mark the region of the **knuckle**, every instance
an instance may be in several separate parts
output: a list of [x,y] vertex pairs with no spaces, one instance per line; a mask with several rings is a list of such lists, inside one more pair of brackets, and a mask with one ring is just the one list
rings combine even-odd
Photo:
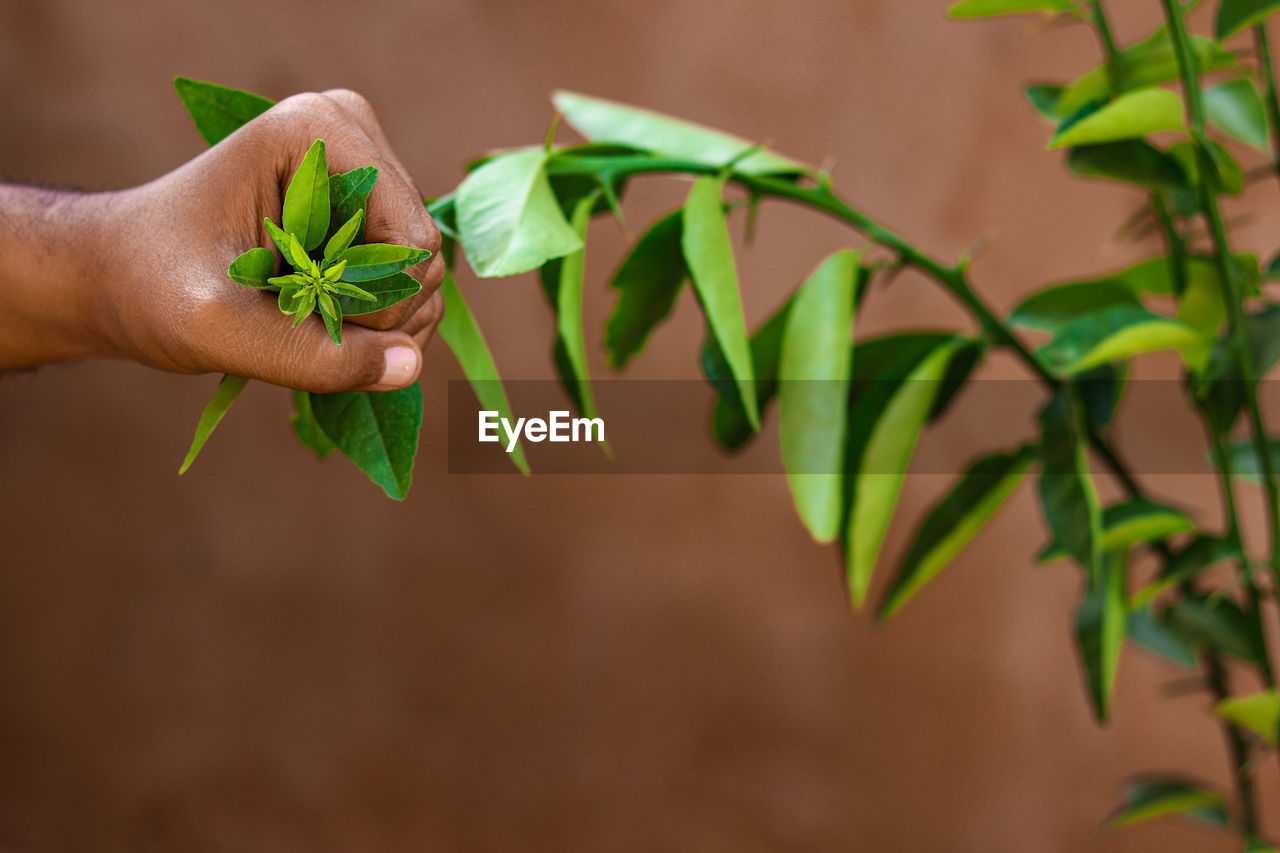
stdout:
[[358,118],[364,120],[374,118],[374,113],[372,106],[364,96],[350,89],[339,88],[325,91],[323,95]]

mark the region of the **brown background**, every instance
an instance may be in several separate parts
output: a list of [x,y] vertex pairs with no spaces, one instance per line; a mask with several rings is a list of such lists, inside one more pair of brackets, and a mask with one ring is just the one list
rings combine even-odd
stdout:
[[[423,375],[428,411],[412,498],[393,505],[340,458],[319,465],[292,444],[285,392],[252,385],[188,477],[173,474],[215,378],[166,375],[121,362],[65,365],[0,380],[0,849],[85,851],[1236,850],[1200,830],[1165,825],[1109,836],[1097,829],[1130,773],[1179,768],[1225,785],[1224,751],[1203,694],[1169,691],[1179,673],[1136,651],[1124,657],[1112,725],[1092,724],[1068,637],[1079,580],[1069,567],[1032,565],[1043,536],[1029,488],[901,618],[884,627],[845,609],[834,556],[806,540],[780,477],[452,477],[445,474],[445,380],[459,376],[446,349],[434,345]],[[946,22],[943,1],[849,2],[365,2],[5,0],[0,6],[0,168],[16,179],[107,190],[150,180],[202,150],[169,84],[178,73],[274,96],[345,85],[370,97],[399,153],[428,194],[450,190],[471,155],[542,138],[556,86],[620,98],[731,129],[813,163],[833,158],[840,190],[932,251],[951,258],[985,235],[995,240],[975,266],[977,284],[1002,308],[1038,283],[1113,267],[1152,250],[1100,248],[1141,196],[1066,176],[1044,146],[1049,131],[1019,97],[1022,82],[1068,78],[1099,60],[1089,32],[1022,19],[973,24]],[[846,232],[805,212],[767,205],[756,245],[741,258],[749,321],[759,321]],[[475,282],[461,282],[509,377],[549,377],[550,315],[532,279]],[[861,329],[966,322],[928,282],[908,274],[871,298]],[[694,379],[701,322],[687,294],[631,376]],[[604,373],[599,332],[610,301],[602,285],[627,240],[603,219],[593,230],[588,307],[595,371]],[[938,439],[961,459],[993,434],[1025,435],[1026,420],[999,424],[962,406]],[[659,177],[636,187],[627,209],[641,227],[681,199],[685,186]],[[1274,185],[1262,186],[1241,245],[1263,252],[1276,225]],[[651,412],[654,439],[703,430],[705,409]],[[1159,11],[1153,0],[1116,4],[1123,39],[1145,36]],[[1209,480],[1153,479],[1159,494],[1210,507]],[[1136,412],[1125,441],[1140,448],[1164,440],[1160,412]],[[943,480],[911,480],[903,505],[921,508]],[[911,523],[895,526],[889,553],[899,553]],[[986,376],[1020,375],[998,357]],[[1268,800],[1277,790],[1271,764],[1262,768]]]

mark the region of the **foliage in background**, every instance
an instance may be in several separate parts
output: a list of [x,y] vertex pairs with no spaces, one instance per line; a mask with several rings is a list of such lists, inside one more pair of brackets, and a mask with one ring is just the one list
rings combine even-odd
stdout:
[[[1257,382],[1280,358],[1280,308],[1263,295],[1262,281],[1280,275],[1280,264],[1234,250],[1219,202],[1263,176],[1242,171],[1233,152],[1251,145],[1280,170],[1280,110],[1263,18],[1280,8],[1278,0],[1220,0],[1213,36],[1189,35],[1185,17],[1197,1],[1162,0],[1165,24],[1132,46],[1117,44],[1100,0],[962,0],[950,10],[959,19],[1038,11],[1093,27],[1102,49],[1101,63],[1072,80],[1027,88],[1030,105],[1052,124],[1046,147],[1063,150],[1071,173],[1135,186],[1145,197],[1141,221],[1128,229],[1159,234],[1164,251],[1140,263],[1087,280],[1052,284],[1026,298],[1005,318],[993,311],[971,285],[967,258],[950,263],[933,258],[836,195],[828,174],[731,135],[640,109],[568,92],[555,93],[555,108],[587,142],[561,148],[554,140],[479,160],[455,192],[426,203],[446,236],[444,254],[452,271],[459,245],[477,276],[506,276],[537,270],[555,316],[553,358],[573,407],[589,417],[594,410],[582,318],[584,246],[591,217],[620,214],[628,183],[652,173],[692,177],[687,202],[644,229],[609,281],[616,300],[603,335],[610,365],[620,369],[640,353],[688,282],[707,321],[700,366],[718,394],[711,417],[712,435],[730,451],[757,435],[767,411],[776,405],[782,455],[798,514],[815,539],[841,549],[853,605],[865,604],[878,569],[889,568],[886,596],[876,604],[881,619],[897,612],[952,560],[1031,472],[1051,540],[1040,559],[1071,559],[1082,578],[1074,632],[1087,694],[1098,719],[1106,720],[1122,651],[1135,643],[1201,675],[1227,735],[1235,790],[1232,799],[1193,779],[1152,776],[1136,780],[1110,824],[1120,827],[1171,814],[1237,833],[1245,850],[1271,850],[1259,837],[1254,776],[1259,762],[1275,755],[1280,716],[1262,603],[1275,597],[1280,557],[1280,488],[1275,477],[1280,442],[1268,435],[1257,399]],[[973,371],[991,350],[1010,350],[1045,389],[1034,439],[974,460],[918,522],[913,542],[891,568],[882,548],[917,441],[961,392]],[[1114,450],[1110,434],[1133,359],[1158,351],[1176,351],[1185,367],[1186,403],[1203,422],[1219,481],[1225,527],[1213,530],[1149,493]],[[745,206],[749,224],[763,199],[787,200],[843,221],[866,239],[825,259],[754,331],[746,325],[729,229],[732,211]],[[916,332],[868,337],[855,335],[856,317],[872,283],[905,266],[920,270],[971,313],[977,332]],[[475,319],[450,274],[444,284],[447,314],[441,331],[484,406],[511,417],[498,372]],[[210,142],[264,110],[271,102],[236,90],[179,80],[184,101]],[[330,427],[337,405],[322,395],[296,395],[298,436],[313,449],[344,442]],[[1257,558],[1246,551],[1236,486],[1246,477],[1261,485],[1269,540]],[[1098,459],[1128,494],[1120,502],[1101,502],[1089,459]],[[1229,675],[1251,669],[1263,691],[1233,695]],[[1146,552],[1160,563],[1153,579],[1129,572],[1135,556]],[[1223,41],[1250,29],[1255,49],[1238,51]],[[383,436],[415,424],[381,422],[371,418]],[[1024,333],[1046,338],[1037,349],[1023,342]],[[528,472],[522,451],[512,461]]]

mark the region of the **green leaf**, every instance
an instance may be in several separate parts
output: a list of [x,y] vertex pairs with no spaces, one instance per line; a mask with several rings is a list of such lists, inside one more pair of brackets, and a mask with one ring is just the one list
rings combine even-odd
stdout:
[[546,152],[540,148],[499,155],[469,174],[456,191],[456,205],[458,229],[471,266],[480,277],[509,276],[537,268],[549,260],[567,255],[581,248],[582,242],[565,219],[545,174]]
[[1207,119],[1227,134],[1264,152],[1269,152],[1270,148],[1266,115],[1263,102],[1253,82],[1246,78],[1238,78],[1204,90],[1203,103]]
[[285,231],[294,234],[309,253],[322,243],[329,229],[330,211],[329,179],[324,142],[318,139],[311,146],[291,179],[284,198],[282,224]]
[[1127,577],[1128,554],[1124,551],[1105,553],[1099,561],[1099,571],[1090,573],[1087,579],[1085,593],[1076,613],[1076,635],[1094,712],[1100,722],[1107,719],[1110,700],[1126,628],[1125,589]]
[[382,243],[368,243],[349,247],[337,257],[336,262],[345,261],[347,265],[342,276],[342,281],[353,283],[369,282],[387,277],[420,263],[431,256],[431,252],[425,249]]
[[[1216,171],[1212,185],[1215,192],[1236,195],[1242,192],[1244,185],[1244,177],[1242,169],[1228,151],[1222,146],[1210,140],[1208,146]],[[1170,146],[1169,155],[1180,162],[1192,186],[1199,186],[1199,161],[1194,144],[1185,140]]]
[[1071,383],[1079,398],[1086,421],[1096,429],[1103,429],[1110,424],[1124,392],[1128,375],[1127,365],[1105,364],[1085,371],[1072,378]]
[[344,316],[355,316],[375,313],[412,297],[421,291],[421,284],[411,276],[403,272],[398,272],[389,276],[360,283],[360,288],[372,295],[375,300],[371,302],[344,295],[338,295],[334,297]]
[[324,459],[335,447],[332,441],[326,436],[316,420],[311,407],[310,395],[306,392],[294,390],[292,395],[296,411],[290,418],[296,436],[302,445],[313,452],[320,459]]
[[1067,158],[1067,169],[1078,175],[1121,181],[1157,190],[1184,190],[1189,188],[1188,177],[1179,161],[1142,139],[1129,139],[1119,141],[1073,148]]
[[248,382],[246,378],[224,374],[214,395],[204,410],[200,418],[189,450],[179,470],[179,476],[187,471],[212,433]]
[[[726,166],[755,145],[750,141],[696,124],[639,108],[566,91],[556,91],[552,97],[553,103],[571,125],[586,138],[594,142],[615,143],[712,166]],[[739,173],[753,175],[787,175],[808,174],[811,170],[799,162],[761,149],[734,163],[732,168]]]
[[1115,829],[1167,816],[1183,816],[1203,821],[1225,829],[1230,823],[1224,798],[1191,782],[1179,779],[1160,778],[1140,781],[1131,786],[1125,795],[1125,803],[1109,820],[1111,827]]
[[1040,115],[1051,120],[1056,124],[1067,116],[1058,111],[1057,105],[1066,87],[1055,84],[1035,84],[1027,87],[1023,92],[1032,106]]
[[1051,342],[1040,348],[1039,354],[1051,368],[1061,375],[1071,375],[1104,363],[1123,360],[1135,355],[1169,349],[1177,349],[1183,356],[1189,369],[1195,372],[1202,371],[1208,360],[1211,340],[1189,324],[1153,313],[1138,305],[1117,304],[1091,311],[1060,328]]
[[1040,413],[1041,438],[1040,453],[1042,468],[1038,486],[1042,510],[1053,539],[1072,557],[1093,574],[1097,574],[1102,538],[1102,514],[1097,493],[1088,470],[1087,454],[1074,405],[1068,396],[1059,391]]
[[1074,4],[1069,0],[961,0],[950,7],[947,14],[952,18],[973,18],[1032,12],[1045,12],[1056,13],[1070,10]]
[[1189,644],[1175,631],[1171,629],[1155,616],[1149,607],[1144,606],[1131,610],[1126,625],[1127,636],[1154,653],[1178,665],[1189,667],[1195,667],[1197,663],[1195,648]]
[[682,242],[685,259],[709,326],[726,358],[741,397],[748,420],[756,431],[760,425],[749,339],[747,334],[733,251],[722,203],[723,178],[703,176],[695,181],[684,208]]
[[340,174],[331,176],[329,180],[330,205],[332,210],[331,227],[339,223],[346,223],[359,212],[363,215],[352,242],[358,243],[363,240],[364,221],[367,216],[367,200],[376,182],[378,171],[376,167],[365,166]]
[[1126,306],[1141,309],[1142,304],[1134,293],[1123,285],[1099,280],[1058,285],[1032,294],[1016,307],[1008,320],[1014,326],[1052,332],[1056,332],[1076,321],[1115,306]]
[[305,270],[308,266],[308,258],[295,259],[292,247],[293,239],[267,216],[264,220],[264,224],[273,242],[278,248],[286,262],[295,269]]
[[1151,87],[1126,93],[1105,105],[1064,122],[1048,146],[1051,149],[1090,145],[1143,136],[1155,132],[1184,129],[1184,112],[1181,98],[1173,92],[1159,87]]
[[[730,369],[723,353],[712,334],[708,334],[702,350],[701,363],[705,374],[719,392],[712,414],[712,429],[717,440],[725,449],[736,450],[743,446],[756,432],[748,419]],[[762,412],[777,393],[777,373],[781,350],[781,343],[792,301],[788,300],[760,326],[750,339],[750,349],[758,403]]]
[[1164,570],[1157,579],[1132,596],[1131,606],[1137,608],[1145,607],[1160,593],[1191,581],[1203,571],[1225,560],[1240,559],[1240,552],[1228,538],[1198,534],[1193,540],[1166,562]]
[[[1256,484],[1262,484],[1262,466],[1254,445],[1252,438],[1231,442],[1227,447],[1227,452],[1231,459],[1233,474]],[[1273,471],[1280,471],[1280,439],[1267,438],[1267,446]],[[1210,455],[1215,467],[1221,467],[1219,460],[1216,456]]]
[[329,336],[336,345],[341,345],[341,338],[342,316],[340,311],[330,295],[325,292],[321,291],[316,293],[317,305]]
[[879,553],[890,524],[919,435],[935,403],[952,356],[965,339],[953,338],[932,348],[903,375],[899,366],[892,372],[871,374],[880,377],[853,395],[849,420],[849,448],[846,454],[849,511],[844,533],[847,577],[853,605],[860,608],[865,599]]
[[347,457],[391,498],[403,501],[409,490],[422,420],[422,396],[420,386],[416,383],[406,388],[387,392],[348,392],[333,394],[312,394],[310,399],[315,418],[321,429]]
[[1022,447],[1012,452],[995,454],[979,458],[939,503],[931,509],[913,538],[911,546],[900,566],[880,611],[880,619],[887,619],[908,602],[915,593],[940,572],[981,529],[1013,492],[1024,477],[1035,457],[1031,447]]
[[[483,410],[497,411],[502,418],[514,423],[511,407],[491,352],[475,319],[450,273],[446,275],[440,289],[444,300],[445,312],[439,326],[439,334],[453,353],[460,367],[467,378]],[[530,471],[522,445],[518,442],[510,456],[514,465],[526,476]]]
[[[1195,529],[1192,521],[1184,514],[1175,509],[1145,498],[1132,499],[1108,506],[1103,511],[1100,547],[1107,551],[1130,548],[1136,545],[1156,541]],[[1051,546],[1039,557],[1043,562],[1069,556],[1065,549],[1056,544]]]
[[357,210],[338,230],[327,243],[323,255],[323,268],[327,268],[337,262],[342,253],[349,247],[362,227],[364,215],[363,211]]
[[1275,848],[1255,837],[1249,837],[1246,842],[1244,853],[1278,853]]
[[[581,200],[573,213],[571,225],[584,247],[562,258],[559,264],[559,276],[556,294],[557,337],[563,349],[570,375],[566,381],[571,381],[574,392],[573,397],[584,417],[593,419],[598,417],[589,375],[583,324],[583,294],[586,232],[597,197],[592,195]],[[601,445],[608,451],[608,443],[602,440]]]
[[197,129],[210,146],[214,145],[243,125],[267,110],[274,104],[271,100],[240,90],[179,76],[174,79],[175,90],[192,118]]
[[860,252],[845,249],[830,256],[818,266],[794,296],[784,329],[778,368],[779,431],[783,463],[798,515],[818,542],[831,542],[841,533],[843,489],[842,473],[851,364],[853,354],[852,335]]
[[1280,0],[1222,0],[1219,6],[1216,22],[1216,34],[1218,39],[1224,39],[1245,28],[1260,22],[1269,15],[1280,8]]
[[258,247],[250,250],[242,254],[233,261],[228,270],[228,276],[235,282],[252,288],[261,289],[272,287],[268,280],[273,274],[275,270],[275,257],[269,249]]
[[1277,744],[1277,731],[1280,727],[1280,695],[1272,688],[1251,695],[1223,700],[1214,708],[1218,714],[1228,720],[1253,732],[1272,745]]
[[1225,598],[1215,598],[1198,595],[1184,595],[1166,609],[1164,618],[1167,624],[1186,640],[1197,645],[1232,655],[1250,663],[1255,663],[1261,659],[1263,651],[1257,623],[1235,602]]
[[612,367],[622,368],[631,357],[640,352],[652,330],[670,314],[682,285],[689,275],[684,259],[681,242],[683,226],[682,210],[676,210],[657,221],[638,241],[611,279],[610,286],[618,292],[618,299],[606,325],[605,343]]

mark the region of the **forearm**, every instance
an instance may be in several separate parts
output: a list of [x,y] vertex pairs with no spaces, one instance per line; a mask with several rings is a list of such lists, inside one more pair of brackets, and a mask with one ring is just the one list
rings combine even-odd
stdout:
[[104,308],[94,296],[103,290],[92,285],[113,274],[105,255],[101,212],[109,196],[59,191],[20,186],[0,186],[0,370],[29,367],[48,362],[109,354],[95,331],[95,318]]

